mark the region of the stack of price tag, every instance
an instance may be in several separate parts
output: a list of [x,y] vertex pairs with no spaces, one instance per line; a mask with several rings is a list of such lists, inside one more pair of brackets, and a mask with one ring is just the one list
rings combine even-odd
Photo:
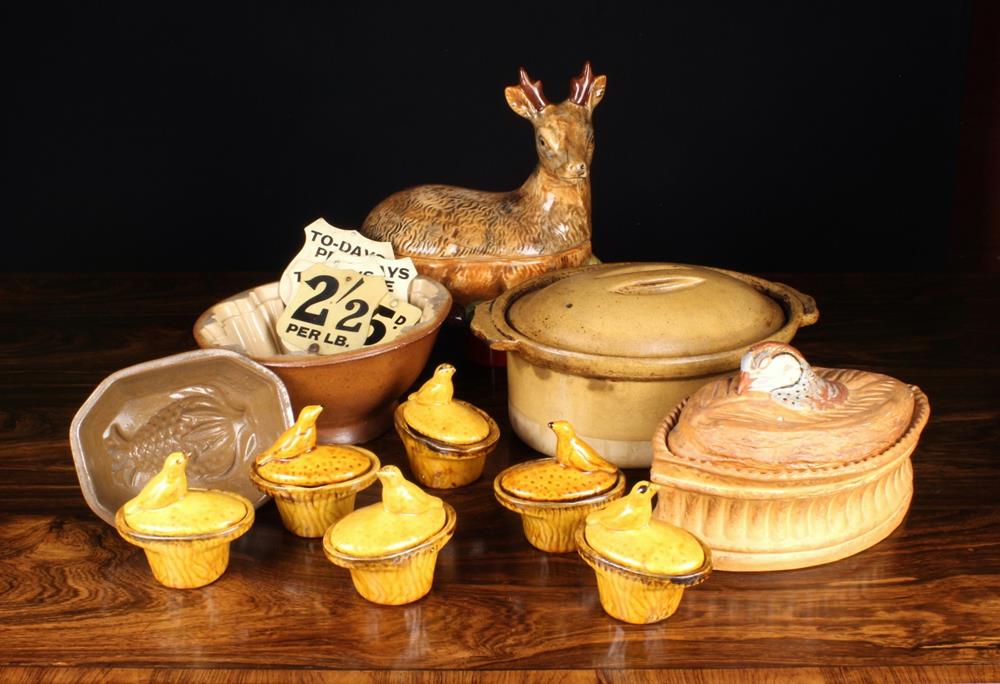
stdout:
[[276,331],[280,339],[291,349],[323,354],[331,354],[390,341],[420,320],[422,309],[409,303],[410,286],[417,273],[411,258],[397,259],[390,244],[371,240],[354,231],[336,228],[321,218],[306,226],[304,246],[285,270],[279,284],[279,294],[286,307],[277,322]]

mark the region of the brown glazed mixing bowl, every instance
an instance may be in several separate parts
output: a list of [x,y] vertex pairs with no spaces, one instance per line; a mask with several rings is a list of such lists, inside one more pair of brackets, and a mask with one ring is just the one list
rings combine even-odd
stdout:
[[[420,276],[411,285],[410,302],[423,310],[422,321],[393,341],[332,355],[260,353],[276,342],[266,340],[283,308],[279,297],[277,282],[244,291],[212,307],[200,316],[194,326],[194,336],[199,346],[205,348],[223,347],[241,352],[276,373],[285,385],[296,412],[308,405],[321,405],[325,408],[317,423],[320,443],[357,443],[369,441],[386,431],[392,424],[392,416],[399,396],[413,384],[424,367],[442,324],[450,311],[452,300],[446,288],[435,280]],[[215,332],[225,327],[222,316],[230,315],[237,318],[254,316],[256,320],[244,330],[263,330],[256,340],[242,344],[226,344]]]

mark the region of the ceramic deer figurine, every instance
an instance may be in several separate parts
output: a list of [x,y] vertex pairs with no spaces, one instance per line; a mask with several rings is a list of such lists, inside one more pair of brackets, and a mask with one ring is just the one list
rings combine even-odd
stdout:
[[460,304],[489,299],[517,283],[545,271],[582,265],[591,257],[590,166],[594,149],[592,114],[606,92],[606,76],[595,76],[588,61],[579,76],[571,80],[571,95],[562,103],[552,104],[544,97],[541,81],[532,82],[523,67],[520,71],[520,84],[506,88],[505,95],[510,108],[533,124],[539,165],[521,187],[509,192],[488,192],[442,185],[422,185],[393,194],[370,211],[361,231],[372,239],[391,242],[398,256],[411,256],[420,272],[443,282]]

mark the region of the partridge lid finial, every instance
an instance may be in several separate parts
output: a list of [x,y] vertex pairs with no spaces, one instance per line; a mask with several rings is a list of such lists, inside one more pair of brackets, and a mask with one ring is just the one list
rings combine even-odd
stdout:
[[750,392],[767,392],[774,401],[796,410],[820,410],[841,404],[847,399],[848,390],[842,383],[824,379],[817,375],[801,353],[793,347],[784,343],[768,341],[753,346],[742,356],[738,381],[735,390],[737,394],[746,394]]

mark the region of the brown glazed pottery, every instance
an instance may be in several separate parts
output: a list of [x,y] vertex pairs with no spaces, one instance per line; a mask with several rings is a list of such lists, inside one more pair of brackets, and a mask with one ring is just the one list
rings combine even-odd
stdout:
[[813,324],[819,316],[813,299],[788,286],[721,269],[664,263],[608,263],[546,274],[516,286],[493,301],[477,306],[471,329],[494,349],[508,352],[509,419],[518,435],[534,449],[552,455],[556,441],[545,426],[555,416],[563,417],[606,458],[622,467],[646,467],[652,460],[649,439],[664,414],[705,382],[735,370],[745,349],[761,340],[790,341],[801,326]]
[[536,170],[519,189],[508,192],[486,192],[440,185],[425,185],[395,193],[376,206],[365,219],[362,232],[371,239],[391,242],[397,256],[411,256],[419,272],[443,282],[460,305],[493,298],[511,286],[545,272],[582,265],[591,258],[591,218],[590,169],[594,148],[592,113],[606,92],[607,77],[594,75],[588,62],[579,76],[571,81],[571,97],[559,104],[548,103],[539,81],[532,82],[523,68],[520,72],[520,84],[506,88],[505,96],[512,110],[532,123],[539,162]]
[[[302,353],[292,354],[249,355],[256,361],[276,373],[286,387],[296,411],[308,405],[318,404],[326,408],[317,423],[319,441],[326,443],[357,443],[371,440],[386,431],[392,425],[392,415],[398,398],[417,378],[425,365],[440,328],[451,308],[451,296],[439,282],[419,276],[411,285],[410,302],[423,309],[423,316],[418,324],[390,342],[339,354],[319,355]],[[277,282],[236,294],[226,302],[260,300],[263,304],[252,307],[276,317],[268,320],[272,327],[281,309]],[[200,347],[214,347],[218,342],[209,332],[217,323],[213,313],[214,307],[201,315],[194,327],[194,336]]]
[[188,454],[187,477],[194,487],[221,489],[245,496],[257,507],[269,498],[255,488],[249,477],[249,464],[262,445],[271,443],[293,423],[291,400],[277,375],[243,355],[231,351],[217,349],[186,352],[118,370],[101,382],[75,415],[70,428],[70,442],[77,474],[85,500],[97,515],[113,526],[117,509],[136,494],[160,470],[165,452],[182,451]]
[[904,518],[913,494],[911,457],[930,412],[927,397],[917,388],[880,374],[854,370],[811,368],[797,351],[786,344],[767,342],[754,346],[743,358],[740,373],[708,383],[667,415],[654,434],[652,480],[660,485],[656,516],[693,532],[712,548],[715,567],[720,570],[753,571],[793,569],[835,561],[872,546],[890,534]]

